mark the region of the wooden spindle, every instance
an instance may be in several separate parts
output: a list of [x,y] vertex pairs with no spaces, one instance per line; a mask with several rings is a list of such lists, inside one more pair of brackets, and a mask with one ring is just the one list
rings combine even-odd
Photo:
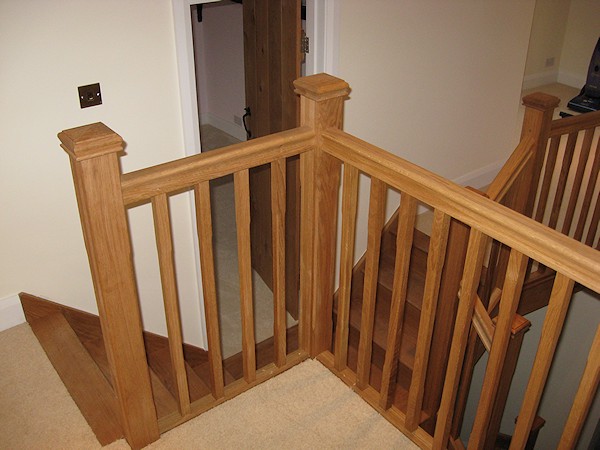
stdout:
[[[587,237],[585,243],[589,246],[593,246],[596,236],[598,232],[598,228],[600,220],[600,197],[596,199],[596,204],[594,208],[594,212],[592,217],[588,231]],[[596,247],[600,246],[600,239]]]
[[354,261],[354,253],[358,197],[358,183],[359,173],[357,169],[349,164],[345,164],[344,169],[342,203],[342,221],[340,267],[340,284],[338,292],[337,318],[334,353],[335,359],[335,368],[340,371],[346,368],[348,351],[349,318],[351,285]]
[[498,321],[494,332],[490,354],[486,369],[482,391],[468,445],[477,448],[482,448],[487,436],[487,432],[501,379],[511,335],[511,329],[518,306],[527,266],[528,258],[514,249],[511,252],[499,307]]
[[521,450],[525,448],[546,382],[558,340],[560,336],[573,291],[574,282],[565,275],[557,273],[554,283],[545,318],[542,328],[538,348],[529,379],[524,398],[518,417],[515,430],[511,441],[510,450]]
[[364,390],[369,384],[371,364],[372,345],[378,278],[378,274],[382,232],[385,220],[385,211],[387,187],[381,180],[372,177],[371,182],[369,209],[368,230],[363,297],[357,367],[357,387]]
[[205,181],[194,186],[195,198],[196,216],[202,278],[202,284],[208,345],[208,353],[211,391],[214,398],[218,399],[224,397],[224,385],[220,338],[219,322],[214,260],[211,205],[209,181]]
[[286,363],[286,331],[287,327],[286,320],[286,296],[285,245],[286,187],[286,162],[284,158],[271,163],[271,190],[272,228],[273,270],[273,292],[274,314],[274,354],[275,364],[280,367]]
[[314,152],[307,152],[300,155],[300,174],[302,190],[301,197],[300,248],[300,287],[299,310],[299,320],[298,329],[300,350],[309,353],[313,347],[312,342],[311,318],[313,306],[314,286],[314,269],[313,262],[315,255],[315,228],[313,223],[315,212],[314,197],[315,193],[314,178],[315,173],[314,166]]
[[240,291],[242,338],[243,371],[245,382],[250,383],[256,379],[255,335],[254,324],[251,251],[250,244],[250,204],[249,171],[243,170],[234,174],[235,208],[237,232],[238,258],[238,266],[240,282]]
[[482,264],[489,238],[477,229],[472,229],[470,235],[459,297],[459,302],[450,352],[440,407],[434,435],[434,449],[446,448],[453,417],[454,406],[469,333],[475,300],[480,278]]
[[425,384],[437,307],[439,290],[446,253],[451,217],[436,208],[434,214],[432,232],[428,252],[427,269],[421,313],[420,318],[413,370],[408,399],[406,423],[407,428],[412,431],[416,429],[420,423],[421,413],[425,388]]
[[589,213],[592,206],[593,195],[596,188],[596,184],[598,179],[598,175],[600,171],[600,140],[599,138],[595,151],[594,160],[591,168],[587,186],[582,203],[580,215],[574,235],[574,239],[580,241],[583,236],[584,230]]
[[69,154],[85,244],[88,255],[102,332],[113,384],[119,407],[121,424],[126,438],[131,447],[140,449],[159,438],[159,432],[142,334],[143,330],[133,266],[131,245],[121,190],[121,176],[118,157],[124,146],[122,138],[104,124],[97,123],[60,132],[58,136],[65,151]]
[[557,224],[565,191],[567,180],[570,170],[577,138],[577,133],[572,133],[568,135],[567,142],[564,153],[560,172],[556,188],[555,194],[548,226],[553,229],[556,229]]
[[594,134],[594,129],[589,129],[585,131],[576,170],[574,177],[568,204],[563,224],[562,231],[563,234],[568,235],[571,228],[576,206],[578,201],[584,173],[588,159]]
[[174,262],[171,225],[169,215],[168,197],[163,193],[152,198],[152,205],[161,282],[167,327],[169,349],[174,380],[176,385],[177,397],[180,414],[184,415],[190,412],[190,403],[188,383],[183,350],[183,343]]
[[542,183],[538,197],[538,202],[535,216],[535,220],[543,224],[548,201],[549,194],[553,175],[557,159],[560,142],[560,137],[553,137],[550,141],[548,148],[547,155]]
[[587,363],[570,412],[559,443],[557,448],[566,449],[575,448],[578,439],[592,404],[600,382],[600,326],[598,326],[596,332],[595,337],[588,355]]
[[403,192],[401,199],[396,240],[396,253],[394,274],[386,350],[381,385],[379,403],[380,407],[387,410],[393,404],[394,386],[398,369],[398,363],[401,350],[401,342],[404,319],[404,312],[407,299],[407,291],[413,240],[417,209],[417,200]]

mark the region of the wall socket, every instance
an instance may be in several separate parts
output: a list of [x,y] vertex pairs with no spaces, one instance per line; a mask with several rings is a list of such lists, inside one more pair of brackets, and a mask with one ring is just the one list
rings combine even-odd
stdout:
[[555,63],[555,57],[550,57],[546,59],[545,63],[545,67],[553,67]]
[[240,116],[234,115],[234,123],[239,126],[242,126],[242,118]]
[[85,108],[102,104],[102,99],[101,94],[100,87],[99,83],[83,86],[78,87],[78,90],[80,105],[81,108]]

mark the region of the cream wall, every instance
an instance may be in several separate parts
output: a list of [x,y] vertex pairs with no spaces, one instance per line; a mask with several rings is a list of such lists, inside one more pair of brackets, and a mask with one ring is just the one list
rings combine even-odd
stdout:
[[[67,156],[60,148],[56,133],[64,129],[101,120],[122,135],[127,144],[127,156],[121,159],[124,170],[128,171],[183,156],[182,133],[171,5],[170,1],[114,0],[99,2],[75,0],[57,2],[5,0],[0,3],[0,100],[0,205],[0,299],[11,298],[20,291],[30,292],[90,312],[96,309]],[[191,251],[192,234],[188,198],[174,200],[172,215],[182,219],[176,231],[177,264],[182,273],[180,284],[185,324],[188,340],[202,344],[198,329],[199,313],[194,260]],[[140,264],[139,274],[145,324],[151,331],[164,332],[159,281],[148,281],[156,273],[149,207],[132,215],[131,225],[143,236],[135,244],[135,258]],[[103,98],[102,106],[80,110],[76,87],[100,81]]]
[[[567,25],[571,0],[537,0],[534,15],[525,71],[524,88],[528,89],[557,81],[561,59],[561,53]],[[550,65],[548,59],[554,59],[554,63]]]
[[600,36],[599,17],[600,19],[600,1],[596,0],[571,0],[567,25],[564,42],[562,49],[559,82],[580,88],[585,84],[588,69],[594,48]]

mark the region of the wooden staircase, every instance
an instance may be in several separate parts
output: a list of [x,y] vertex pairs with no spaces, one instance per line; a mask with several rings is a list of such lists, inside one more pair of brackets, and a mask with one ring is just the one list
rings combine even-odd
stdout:
[[[118,408],[113,389],[107,354],[104,346],[99,316],[68,307],[22,292],[20,296],[26,319],[60,377],[102,446],[124,437],[119,421]],[[177,411],[177,386],[172,372],[168,338],[144,331],[144,340],[155,406],[158,420],[168,417]],[[208,354],[206,350],[184,343],[184,358],[191,403],[210,394]],[[224,382],[228,385],[243,378],[243,359],[241,352],[223,360]],[[266,366],[274,361],[273,337],[256,345],[257,369]],[[287,331],[288,343],[292,351],[298,348],[298,331],[295,325]]]

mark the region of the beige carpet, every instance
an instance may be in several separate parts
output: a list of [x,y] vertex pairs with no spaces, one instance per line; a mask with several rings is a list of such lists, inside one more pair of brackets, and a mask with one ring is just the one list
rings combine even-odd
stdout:
[[[418,448],[319,363],[309,360],[271,380],[202,415],[163,435],[160,440],[147,448],[156,449],[265,449],[269,448],[312,449],[363,449],[411,449]],[[100,447],[91,430],[77,409],[27,324],[23,324],[0,333],[0,449],[94,449]],[[125,441],[121,440],[105,447],[109,449],[129,449]]]

